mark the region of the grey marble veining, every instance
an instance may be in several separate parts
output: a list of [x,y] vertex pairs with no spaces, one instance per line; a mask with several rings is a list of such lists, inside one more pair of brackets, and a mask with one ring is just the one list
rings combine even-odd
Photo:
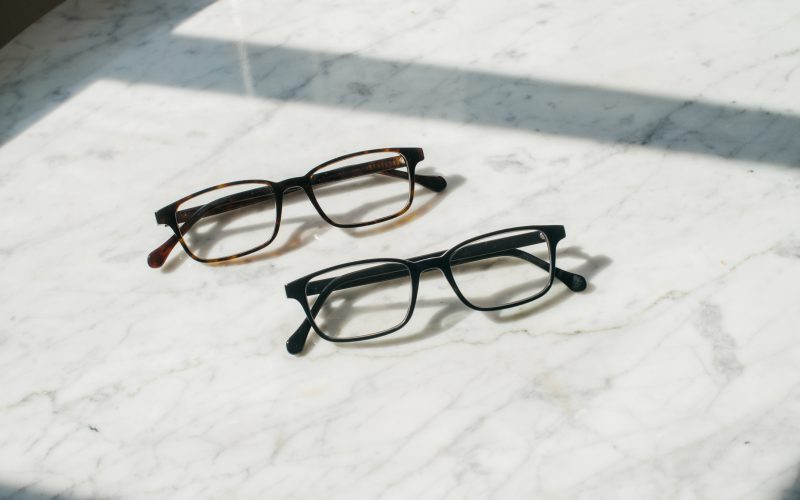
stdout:
[[[418,2],[390,4],[181,0],[170,3],[67,1],[0,51],[0,469],[0,498],[508,498],[796,499],[800,456],[800,235],[797,222],[800,211],[800,40],[796,27],[800,9],[791,2],[540,2]],[[590,287],[578,295],[557,284],[546,298],[523,309],[484,314],[463,308],[442,279],[424,279],[414,320],[400,333],[365,345],[337,345],[313,339],[306,355],[290,357],[283,344],[302,319],[300,308],[284,297],[283,284],[314,270],[352,259],[382,256],[407,257],[441,249],[491,229],[534,223],[566,225],[558,265],[588,276]],[[274,246],[239,265],[203,266],[176,250],[162,270],[148,269],[144,257],[170,234],[153,221],[152,211],[196,189],[240,178],[290,178],[333,156],[367,148],[403,145],[426,149],[419,172],[443,174],[451,183],[441,195],[419,192],[410,216],[382,226],[344,232],[326,225],[306,206],[290,205]]]

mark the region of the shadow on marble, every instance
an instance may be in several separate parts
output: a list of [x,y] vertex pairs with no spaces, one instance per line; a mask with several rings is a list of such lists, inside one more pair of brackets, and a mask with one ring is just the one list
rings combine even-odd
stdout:
[[[554,290],[541,299],[531,303],[530,307],[512,308],[505,311],[517,311],[507,316],[501,315],[504,311],[486,312],[479,312],[468,308],[455,297],[442,300],[418,300],[414,309],[438,307],[424,326],[415,333],[405,334],[398,332],[370,341],[337,344],[341,348],[361,349],[365,348],[397,346],[420,341],[438,334],[454,326],[474,313],[485,314],[493,321],[500,323],[519,320],[559,305],[570,296],[576,294],[563,286],[554,285],[559,290]],[[583,294],[592,293],[596,288],[592,283],[593,278],[613,262],[610,258],[603,255],[591,256],[582,251],[580,247],[569,247],[558,252],[559,257],[567,256],[585,260],[580,266],[568,268],[571,271],[583,275],[589,283],[586,290],[577,293]],[[422,280],[444,279],[440,272],[433,272],[424,274]],[[307,343],[304,352],[308,352],[319,339],[318,335],[311,335],[313,342]]]
[[[48,500],[52,499],[67,500],[88,500],[88,497],[74,496],[66,492],[62,492],[46,491],[32,487],[24,486],[20,486],[16,487],[4,484],[0,484],[0,499],[5,500]],[[94,498],[102,498],[100,497],[91,497]]]
[[[487,316],[494,322],[501,323],[516,321],[527,317],[533,314],[548,310],[560,304],[576,293],[563,286],[558,286],[558,281],[554,281],[553,289],[540,299],[520,307],[497,311],[487,312]],[[577,293],[584,294],[591,294],[596,288],[593,279],[614,261],[607,256],[603,255],[592,256],[585,253],[580,247],[573,246],[557,250],[557,256],[562,259],[566,257],[576,258],[583,261],[579,266],[565,268],[586,278],[587,286],[585,290]],[[557,261],[557,267],[561,267]]]
[[[359,228],[343,229],[348,235],[358,238],[380,234],[404,226],[413,221],[427,214],[434,208],[442,202],[447,194],[463,185],[466,181],[465,177],[457,174],[449,175],[437,172],[429,175],[442,175],[447,181],[447,189],[438,193],[426,192],[423,196],[428,198],[417,205],[413,205],[408,213],[401,217],[379,224]],[[418,201],[419,195],[415,193],[415,201]]]
[[[335,53],[268,45],[246,44],[237,52],[238,43],[176,35],[164,49],[163,60],[147,68],[132,68],[129,64],[108,71],[104,77],[122,81],[143,81],[151,84],[225,93],[246,93],[269,100],[308,103],[323,106],[530,131],[536,133],[582,138],[599,142],[637,146],[790,166],[800,166],[800,144],[793,139],[800,133],[800,116],[737,106],[735,102],[722,104],[643,93],[435,65],[374,58],[352,53]],[[248,72],[236,71],[238,66],[247,66]],[[202,77],[213,72],[214,78]]]
[[[270,246],[260,252],[230,261],[214,263],[198,264],[219,267],[235,266],[270,259],[281,256],[303,247],[312,240],[332,227],[319,218],[319,215],[285,219],[282,224],[297,226],[283,243],[274,247]],[[175,252],[177,255],[170,258],[160,270],[164,274],[172,273],[186,261],[193,260],[180,248],[176,248]]]
[[[0,145],[4,144],[92,84],[107,77],[104,68],[125,55],[144,50],[150,43],[160,45],[168,42],[174,27],[215,2],[211,0],[191,0],[171,5],[148,2],[118,3],[112,6],[100,0],[89,0],[80,2],[65,2],[54,9],[16,38],[0,49]],[[39,41],[46,47],[53,47],[53,32],[64,29],[56,49],[40,53],[41,57],[35,57],[28,52],[31,47],[36,48]]]
[[[463,320],[471,313],[475,312],[463,305],[455,296],[444,300],[427,300],[417,299],[415,309],[438,308],[423,327],[415,333],[405,334],[398,332],[386,336],[379,339],[361,342],[347,343],[338,343],[337,347],[348,349],[361,349],[373,347],[388,347],[402,345],[420,341],[440,333],[454,326]],[[303,351],[294,356],[302,357],[308,354],[321,339],[313,331],[307,340]],[[438,275],[438,273],[428,273],[428,276]]]
[[[211,0],[198,0],[173,11],[159,12],[157,20],[123,35],[109,36],[109,43],[70,56],[68,65],[53,64],[43,72],[7,72],[0,79],[0,90],[9,97],[0,103],[0,141],[7,141],[86,86],[103,79],[222,93],[247,95],[275,101],[308,103],[323,106],[519,130],[618,144],[677,151],[740,160],[790,166],[800,166],[800,116],[740,106],[735,102],[715,103],[696,98],[677,98],[654,94],[437,65],[370,57],[354,53],[341,53],[177,35],[170,31],[180,20],[209,5]],[[53,11],[48,16],[64,16],[100,31],[114,20],[114,13],[93,1]],[[20,63],[12,42],[0,54],[0,62]],[[36,46],[35,30],[25,38],[24,43]],[[67,55],[53,54],[54,61]]]
[[784,491],[782,496],[781,496],[780,500],[800,500],[800,473],[799,471],[792,485]]

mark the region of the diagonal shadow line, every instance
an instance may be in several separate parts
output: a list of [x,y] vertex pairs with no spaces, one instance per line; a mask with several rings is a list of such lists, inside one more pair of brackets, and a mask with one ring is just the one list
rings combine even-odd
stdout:
[[[313,103],[317,105],[521,130],[588,139],[601,142],[639,146],[790,166],[800,166],[800,116],[756,109],[597,87],[425,64],[386,60],[359,55],[307,50],[280,46],[245,44],[243,61],[241,47],[238,43],[185,36],[174,36],[148,70],[122,63],[108,70],[104,76],[112,79],[237,94],[251,88],[255,96],[276,101]],[[243,82],[239,64],[247,64],[251,82]]]
[[[150,23],[101,47],[76,54],[62,65],[55,61],[51,69],[18,78],[9,72],[0,82],[0,141],[7,141],[86,86],[102,78],[134,84],[142,83],[234,94],[247,94],[274,101],[311,103],[318,105],[573,137],[614,144],[629,145],[788,166],[800,166],[800,116],[751,108],[666,96],[412,62],[390,60],[345,53],[339,53],[175,35],[170,28],[176,21],[209,4],[210,0],[187,0],[187,5],[173,12],[153,11],[161,17],[144,18]],[[2,57],[13,59],[15,53],[3,52]]]

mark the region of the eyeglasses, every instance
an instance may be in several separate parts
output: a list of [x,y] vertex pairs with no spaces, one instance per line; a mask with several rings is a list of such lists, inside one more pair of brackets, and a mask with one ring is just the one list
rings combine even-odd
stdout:
[[156,222],[170,227],[175,234],[148,255],[148,265],[153,268],[161,267],[178,242],[190,257],[198,261],[208,263],[226,261],[247,255],[264,248],[274,240],[280,227],[283,196],[304,191],[315,209],[326,222],[336,227],[351,228],[375,224],[398,217],[408,210],[413,202],[415,183],[435,192],[443,191],[448,185],[443,177],[414,174],[417,164],[425,158],[421,148],[388,148],[364,151],[335,158],[312,169],[305,175],[278,182],[262,180],[244,180],[219,185],[196,192],[164,207],[155,213]]
[[436,252],[408,259],[368,259],[335,266],[314,273],[287,284],[285,288],[287,297],[299,301],[307,318],[287,341],[287,349],[292,355],[302,352],[311,327],[323,339],[333,342],[350,342],[372,339],[393,333],[407,324],[414,311],[421,273],[436,269],[441,270],[456,295],[467,307],[482,311],[494,311],[521,305],[542,297],[552,286],[554,279],[560,280],[571,290],[577,292],[586,289],[586,280],[581,276],[556,267],[556,245],[565,235],[564,226],[529,226],[506,229],[471,238],[446,251]]

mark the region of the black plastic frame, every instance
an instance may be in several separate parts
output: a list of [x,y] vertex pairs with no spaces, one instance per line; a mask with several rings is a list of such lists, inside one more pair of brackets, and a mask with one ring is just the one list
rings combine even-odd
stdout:
[[[465,306],[478,311],[495,311],[517,306],[536,300],[549,291],[555,278],[564,283],[571,290],[578,293],[587,287],[586,278],[556,267],[556,250],[558,242],[566,236],[564,225],[536,225],[510,228],[491,232],[468,239],[445,251],[435,252],[407,259],[379,258],[354,261],[327,268],[290,282],[285,286],[286,296],[299,302],[306,316],[305,320],[286,342],[288,353],[297,354],[302,352],[311,328],[322,338],[332,342],[351,342],[373,339],[393,333],[407,324],[414,312],[421,274],[427,271],[437,269],[442,272],[456,295]],[[318,327],[314,319],[325,301],[324,297],[317,298],[313,307],[308,303],[309,287],[312,295],[325,293],[325,287],[333,278],[312,282],[314,278],[338,269],[364,264],[375,264],[375,266],[352,273],[349,279],[351,286],[335,288],[340,289],[384,281],[398,277],[398,272],[389,269],[398,265],[405,267],[411,279],[411,295],[409,309],[403,321],[396,326],[377,333],[359,337],[343,338],[330,337]],[[550,276],[547,286],[534,296],[499,306],[489,307],[480,307],[473,304],[461,293],[451,268],[453,264],[465,263],[503,254],[523,258],[548,271]],[[461,249],[478,240],[506,233],[512,233],[534,229],[545,234],[550,257],[550,263],[516,248],[529,245],[524,235],[515,235],[474,245],[466,255],[462,255],[458,262],[453,261],[453,256]],[[388,267],[381,268],[381,264],[392,264]]]
[[[345,228],[361,227],[379,223],[401,216],[409,209],[413,201],[416,183],[435,192],[442,192],[448,184],[442,176],[416,175],[416,165],[425,158],[422,148],[382,148],[351,153],[327,161],[315,167],[302,176],[275,182],[264,180],[242,180],[218,185],[193,193],[166,206],[155,212],[156,223],[170,227],[174,234],[148,255],[148,265],[152,268],[158,268],[163,265],[173,248],[179,243],[187,254],[193,259],[205,263],[223,262],[245,256],[267,247],[277,236],[280,226],[284,194],[301,191],[305,193],[320,216],[328,223],[336,227]],[[339,223],[330,218],[318,202],[313,189],[314,185],[338,181],[375,173],[398,178],[407,178],[409,185],[409,199],[405,206],[394,214],[365,222],[348,224]],[[275,226],[266,243],[239,253],[223,257],[207,259],[194,254],[184,240],[183,235],[202,217],[217,214],[266,200],[275,199]],[[177,210],[180,205],[191,199],[212,191],[241,184],[260,184],[264,187],[241,192],[216,200],[213,207],[205,206],[182,210]],[[329,165],[357,156],[384,152],[397,153],[405,159],[404,165],[392,164],[391,159],[383,159],[341,168],[335,171],[316,173]],[[395,168],[407,168],[409,173],[399,172]]]

